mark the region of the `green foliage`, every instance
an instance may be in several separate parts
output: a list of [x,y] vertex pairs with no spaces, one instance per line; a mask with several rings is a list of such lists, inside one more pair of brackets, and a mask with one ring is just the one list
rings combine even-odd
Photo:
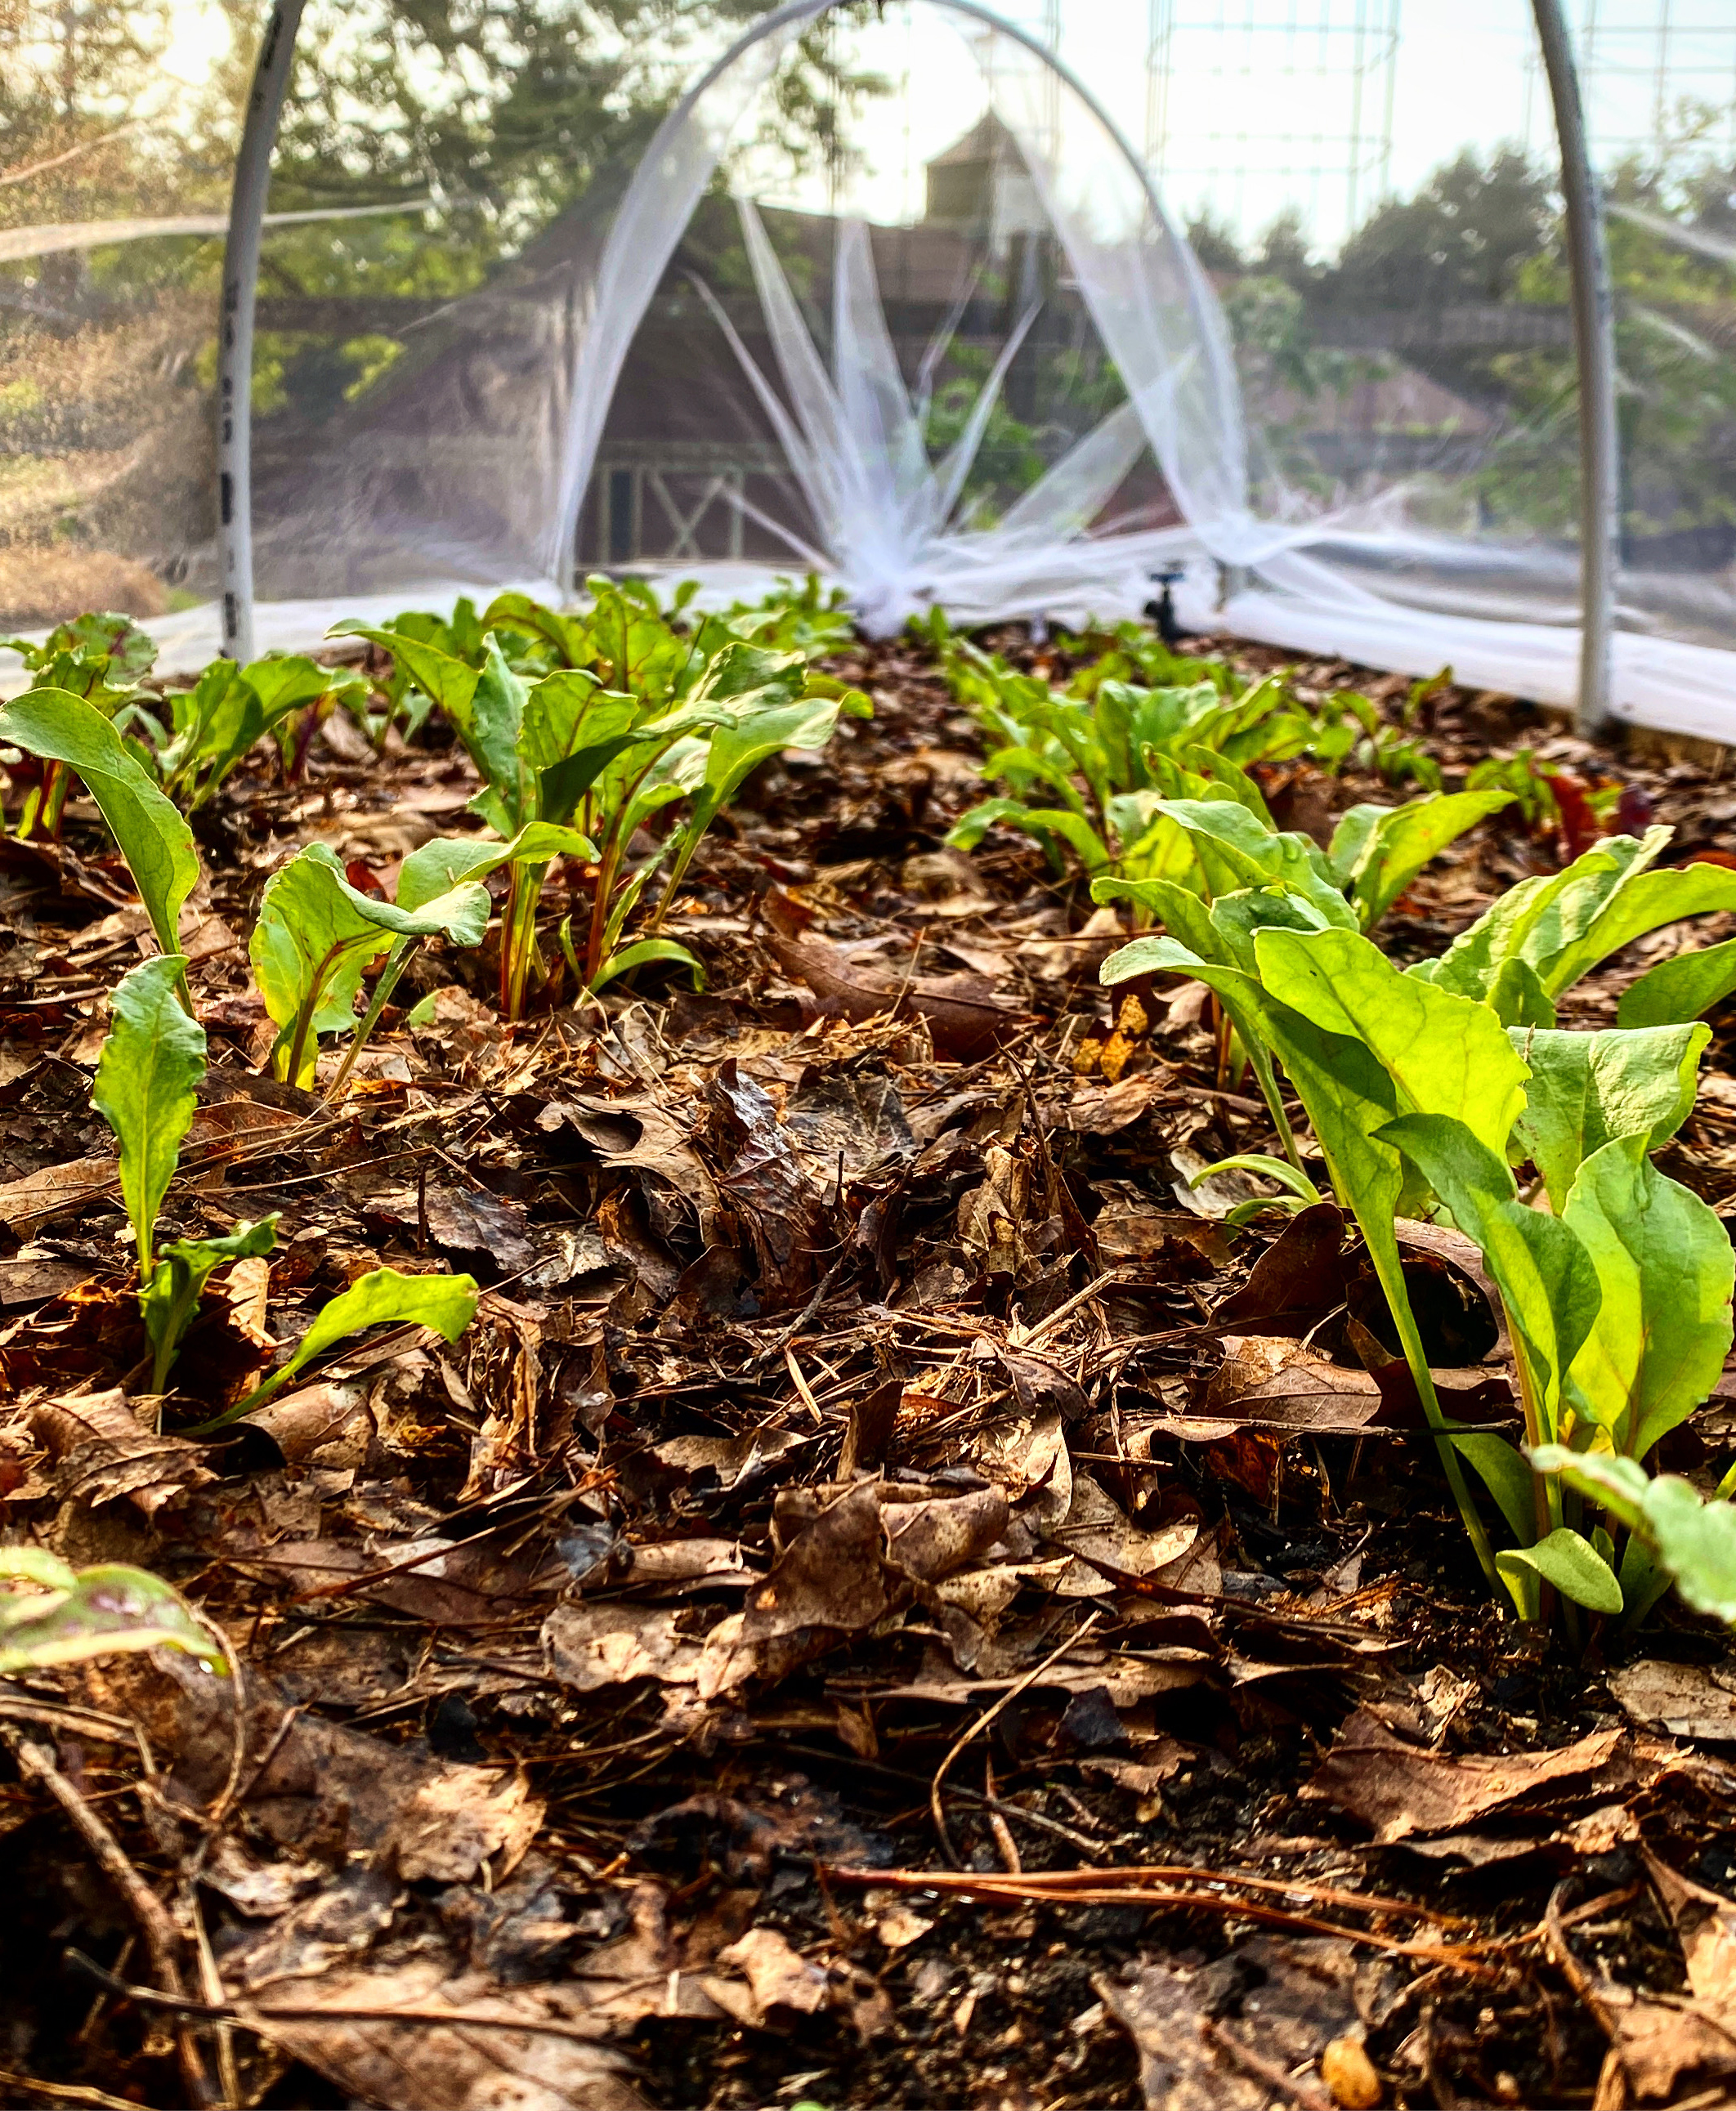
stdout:
[[211,1239],[174,1241],[166,1246],[140,1292],[141,1311],[152,1354],[152,1391],[161,1394],[183,1338],[196,1317],[203,1291],[212,1273],[238,1259],[266,1256],[275,1249],[278,1217],[275,1214],[257,1222],[239,1225],[234,1233]]
[[1675,1026],[1582,1033],[1516,1026],[1509,1033],[1531,1072],[1525,1105],[1515,1127],[1513,1141],[1543,1175],[1551,1207],[1560,1213],[1582,1162],[1615,1137],[1640,1135],[1649,1150],[1660,1148],[1679,1128],[1694,1104],[1698,1060],[1711,1036],[1705,1027]]
[[0,707],[0,744],[11,744],[76,772],[99,808],[125,857],[162,952],[177,953],[180,911],[200,876],[198,856],[188,824],[126,746],[113,725],[93,703],[66,690],[47,687],[31,690]]
[[[1460,1228],[1477,1242],[1501,1297],[1516,1351],[1529,1457],[1565,1444],[1580,1454],[1603,1446],[1618,1463],[1634,1466],[1708,1395],[1731,1344],[1732,1251],[1727,1234],[1708,1207],[1650,1164],[1646,1126],[1611,1138],[1584,1159],[1559,1218],[1525,1207],[1504,1162],[1458,1122],[1411,1117],[1393,1124],[1384,1133],[1425,1174]],[[1500,1439],[1487,1435],[1459,1443],[1495,1494],[1522,1550],[1500,1567],[1521,1616],[1537,1618],[1540,1582],[1595,1611],[1643,1613],[1649,1601],[1645,1559],[1625,1557],[1619,1583],[1602,1552],[1568,1550],[1568,1540],[1587,1536],[1563,1515],[1558,1482],[1545,1478],[1539,1501],[1527,1510],[1515,1456]],[[1666,1052],[1661,1066],[1673,1081],[1677,1071]],[[1631,1119],[1643,1124],[1646,1108],[1634,1105]]]
[[[1708,1501],[1685,1478],[1673,1475],[1649,1476],[1635,1460],[1601,1451],[1584,1453],[1559,1444],[1533,1447],[1529,1461],[1538,1473],[1557,1478],[1602,1509],[1633,1536],[1629,1546],[1639,1545],[1692,1609],[1736,1625],[1736,1508],[1721,1491]],[[1631,1564],[1623,1561],[1625,1577]]]
[[[1061,692],[931,623],[953,694],[973,713],[991,744],[983,773],[1010,788],[966,812],[947,838],[954,847],[974,849],[995,826],[1012,828],[1044,841],[1059,870],[1063,847],[1073,852],[1105,900],[1110,882],[1181,879],[1206,896],[1269,879],[1297,887],[1339,921],[1347,888],[1362,928],[1371,927],[1429,859],[1488,813],[1510,802],[1501,791],[1437,797],[1393,810],[1361,806],[1344,817],[1329,859],[1304,837],[1276,832],[1248,765],[1308,754],[1334,767],[1356,753],[1367,768],[1389,763],[1384,723],[1369,700],[1347,691],[1311,710],[1302,706],[1281,678],[1270,676],[1231,697],[1213,663],[1182,661],[1131,626]],[[1122,675],[1155,669],[1195,675],[1186,685],[1146,686]],[[1127,890],[1138,913],[1147,906],[1137,889]],[[1413,706],[1431,685],[1417,684]]]
[[[409,625],[360,632],[393,654],[394,671],[449,717],[484,783],[472,806],[504,842],[441,839],[407,860],[406,878],[418,893],[435,871],[455,876],[507,866],[510,883],[502,920],[501,998],[508,1018],[521,1016],[531,975],[541,969],[535,920],[542,886],[554,856],[575,856],[593,866],[591,910],[581,941],[564,925],[561,945],[582,987],[594,991],[632,968],[658,960],[701,970],[693,954],[651,929],[634,944],[625,933],[652,877],[668,862],[662,902],[669,903],[705,833],[752,769],[782,750],[824,748],[841,712],[866,715],[866,699],[809,669],[806,652],[834,639],[836,611],[814,584],[793,605],[772,598],[758,608],[679,628],[684,597],[666,615],[648,588],[593,579],[589,610],[563,614],[515,593],[499,596],[479,620],[457,618],[438,642]],[[650,856],[630,862],[634,833],[670,806],[679,810]],[[787,636],[809,640],[793,649],[752,641]]]
[[[1617,951],[1652,930],[1693,915],[1736,907],[1736,871],[1707,864],[1653,869],[1672,833],[1662,826],[1648,829],[1643,838],[1620,836],[1604,838],[1558,874],[1530,878],[1511,888],[1436,960],[1416,964],[1408,972],[1447,988],[1493,1001],[1511,1024],[1521,1023],[1511,1010],[1521,990],[1532,993],[1547,1016],[1533,1018],[1530,1024],[1552,1024],[1553,1001]],[[1661,1023],[1629,1011],[1624,1025]]]
[[116,1654],[167,1646],[193,1656],[220,1675],[227,1674],[227,1660],[213,1633],[195,1618],[170,1586],[145,1571],[123,1564],[104,1564],[79,1571],[40,1549],[14,1546],[0,1548],[0,1578],[34,1587],[0,1595],[0,1673],[10,1674],[86,1661]]
[[[254,974],[269,1015],[279,1029],[272,1058],[276,1075],[293,1084],[311,1085],[316,1072],[320,1033],[350,1031],[356,1027],[354,1005],[365,966],[383,951],[394,956],[388,970],[395,981],[414,944],[434,934],[465,947],[480,943],[491,909],[486,888],[468,878],[411,907],[375,900],[350,885],[340,860],[323,843],[307,846],[266,882],[249,949]],[[352,1045],[350,1061],[370,1030],[384,999],[378,995]]]
[[[1528,1448],[1562,1443],[1640,1460],[1708,1394],[1730,1346],[1734,1260],[1725,1229],[1706,1204],[1659,1172],[1649,1157],[1686,1119],[1708,1029],[1685,1023],[1582,1034],[1506,1022],[1502,1010],[1541,1006],[1611,950],[1663,919],[1718,904],[1720,890],[1701,874],[1647,871],[1662,843],[1621,842],[1556,877],[1512,889],[1457,950],[1453,977],[1399,971],[1364,935],[1325,916],[1311,867],[1267,850],[1265,883],[1232,887],[1250,814],[1229,803],[1202,806],[1214,822],[1202,867],[1210,898],[1175,882],[1099,882],[1102,896],[1141,892],[1172,936],[1137,939],[1103,964],[1105,982],[1161,972],[1192,974],[1213,992],[1252,1056],[1292,1166],[1299,1166],[1276,1083],[1279,1065],[1301,1101],[1339,1201],[1357,1219],[1466,1528],[1493,1583],[1498,1578],[1523,1617],[1538,1617],[1546,1587],[1584,1609],[1639,1618],[1669,1581],[1651,1544],[1564,1514],[1560,1482],[1534,1476],[1523,1453],[1493,1432],[1452,1429],[1442,1413],[1408,1297],[1394,1227],[1396,1219],[1442,1209],[1477,1244],[1501,1298],[1514,1348]],[[1461,1471],[1466,1464],[1483,1480],[1514,1543],[1497,1553]],[[1552,1209],[1527,1207],[1510,1166],[1532,1159]],[[1306,1176],[1287,1171],[1283,1183],[1301,1197]],[[1629,1538],[1617,1571],[1616,1532]]]
[[1451,842],[1486,816],[1512,803],[1511,792],[1493,789],[1428,796],[1394,809],[1362,804],[1347,810],[1335,829],[1329,853],[1331,871],[1357,909],[1360,928],[1366,931],[1377,923],[1425,866]]
[[1618,1006],[1618,1024],[1624,1028],[1645,1028],[1686,1021],[1702,1017],[1736,989],[1736,938],[1711,947],[1684,951],[1661,963],[1637,978],[1623,994]]
[[[81,698],[121,730],[133,720],[148,726],[155,723],[139,703],[139,680],[154,664],[157,644],[130,616],[89,611],[59,625],[39,644],[19,638],[0,640],[0,647],[20,653],[30,674],[30,690],[57,689]],[[17,826],[21,838],[39,832],[57,839],[70,781],[66,760],[48,756],[48,768],[40,783],[28,790]]]
[[171,953],[141,963],[124,976],[111,996],[111,1024],[100,1053],[92,1095],[93,1103],[119,1139],[120,1188],[134,1237],[139,1282],[144,1287],[152,1278],[155,1223],[177,1164],[181,1142],[190,1128],[196,1106],[196,1088],[205,1070],[207,1042],[204,1030],[191,1016],[180,998],[185,958]]
[[227,1424],[262,1405],[297,1374],[349,1337],[378,1325],[418,1325],[426,1327],[448,1342],[456,1341],[471,1322],[479,1296],[476,1282],[467,1274],[406,1274],[389,1267],[365,1273],[324,1306],[289,1358],[254,1391],[202,1428],[200,1434]]
[[297,775],[315,729],[339,702],[359,712],[368,684],[356,670],[325,667],[304,656],[272,656],[241,667],[226,659],[212,661],[192,689],[168,696],[172,729],[164,736],[156,720],[142,717],[140,726],[157,734],[155,762],[164,789],[196,810],[213,795],[242,759],[267,734],[275,738],[284,777]]

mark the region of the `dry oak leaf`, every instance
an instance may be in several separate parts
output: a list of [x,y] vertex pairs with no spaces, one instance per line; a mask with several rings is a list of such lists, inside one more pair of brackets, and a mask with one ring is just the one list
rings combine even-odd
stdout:
[[1570,1782],[1584,1791],[1591,1777],[1614,1756],[1625,1734],[1618,1729],[1595,1732],[1565,1747],[1500,1756],[1457,1755],[1407,1745],[1388,1732],[1370,1712],[1361,1709],[1350,1717],[1303,1795],[1326,1801],[1368,1825],[1383,1845],[1415,1835],[1455,1832],[1554,1782]]
[[1736,1741],[1736,1680],[1716,1668],[1643,1659],[1610,1675],[1610,1691],[1625,1713],[1637,1722],[1660,1726],[1672,1735],[1694,1741]]
[[127,1497],[148,1517],[191,1487],[209,1482],[216,1478],[202,1462],[200,1446],[184,1440],[160,1435],[134,1412],[120,1387],[100,1392],[66,1396],[36,1401],[25,1412],[33,1433],[54,1460],[56,1490],[63,1499],[94,1505]]
[[816,2013],[825,2004],[828,1991],[828,1973],[794,1950],[783,1934],[774,1929],[757,1927],[717,1954],[715,1963],[739,1972],[740,1980],[710,1973],[704,1981],[706,1992],[722,2008],[743,2026],[763,2029],[779,2013],[787,2019]]
[[[581,1983],[502,1988],[480,1973],[452,1978],[440,1958],[413,1957],[392,1968],[329,1973],[316,1982],[279,1981],[259,1991],[261,2004],[322,2009],[320,2018],[261,2023],[261,2033],[356,2098],[391,2111],[647,2111],[643,2099],[626,2078],[627,2062],[602,2044],[584,2041],[592,2029],[601,2038],[609,2024],[593,2013],[597,1995]],[[450,2013],[451,2022],[347,2020],[345,2012],[384,2008]],[[561,2033],[500,2027],[512,2022],[556,2024]]]

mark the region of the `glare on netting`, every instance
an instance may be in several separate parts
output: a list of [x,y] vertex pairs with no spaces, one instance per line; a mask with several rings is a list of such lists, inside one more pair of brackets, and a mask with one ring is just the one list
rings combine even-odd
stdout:
[[[761,7],[746,0],[525,0],[507,10],[313,0],[272,161],[252,384],[259,643],[306,646],[333,621],[519,583],[566,594],[592,569],[699,578],[719,597],[775,573],[822,571],[881,632],[938,605],[956,620],[1136,613],[1168,573],[1185,621],[1566,703],[1575,697],[1579,592],[1578,397],[1553,120],[1526,10],[1496,0],[1403,11],[1391,0],[901,0]],[[35,629],[91,606],[149,615],[189,665],[215,647],[217,565],[214,424],[222,232],[253,49],[244,19],[202,0],[25,2],[0,25],[0,621]],[[1606,0],[1570,9],[1615,275],[1621,469],[1615,703],[1623,716],[1728,733],[1736,651],[1736,20],[1720,0]]]

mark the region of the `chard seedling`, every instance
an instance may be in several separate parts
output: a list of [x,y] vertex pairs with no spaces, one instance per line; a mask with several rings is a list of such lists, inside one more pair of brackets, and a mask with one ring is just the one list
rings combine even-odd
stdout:
[[134,1233],[139,1281],[142,1289],[152,1275],[156,1222],[197,1107],[197,1088],[206,1068],[207,1035],[179,1000],[186,962],[180,955],[164,955],[139,965],[121,978],[111,999],[111,1023],[99,1056],[92,1094],[93,1104],[118,1137],[122,1199]]
[[[1702,1201],[1651,1164],[1647,1127],[1606,1142],[1580,1163],[1559,1219],[1523,1205],[1506,1161],[1458,1121],[1408,1115],[1384,1133],[1429,1181],[1461,1228],[1476,1242],[1501,1296],[1514,1346],[1528,1454],[1559,1445],[1638,1463],[1709,1394],[1731,1345],[1732,1247],[1721,1223]],[[1497,1436],[1461,1435],[1456,1441],[1490,1488],[1518,1544],[1497,1557],[1501,1573],[1522,1616],[1537,1618],[1543,1582],[1588,1609],[1642,1615],[1661,1589],[1644,1541],[1632,1541],[1617,1570],[1612,1536],[1602,1527],[1587,1535],[1564,1513],[1559,1479],[1532,1474],[1521,1455]]]
[[[157,642],[128,615],[93,611],[58,625],[40,645],[19,638],[0,640],[0,647],[19,652],[30,673],[30,690],[57,689],[80,697],[122,731],[132,722],[148,729],[157,723],[140,704],[139,680],[155,663]],[[44,776],[27,794],[17,828],[21,838],[39,833],[57,840],[70,780],[65,759],[48,756]]]
[[[394,665],[449,716],[484,784],[471,806],[503,840],[498,845],[446,838],[416,853],[417,873],[507,868],[510,878],[502,927],[501,1001],[508,1018],[520,1018],[539,958],[535,921],[543,885],[553,856],[576,856],[593,865],[591,911],[580,940],[567,919],[561,944],[580,985],[589,991],[651,960],[679,962],[698,977],[701,965],[688,949],[652,933],[634,944],[623,943],[625,928],[661,864],[672,860],[666,901],[716,815],[754,767],[781,749],[825,746],[841,711],[866,712],[866,700],[808,670],[800,652],[770,651],[725,633],[714,649],[670,628],[655,604],[607,584],[590,615],[566,615],[512,595],[492,604],[474,665],[420,636],[351,626],[394,654]],[[502,632],[530,638],[566,662],[527,682],[502,647]],[[687,807],[652,856],[632,867],[629,851],[636,832],[662,807],[681,801]]]
[[[1511,888],[1437,960],[1415,964],[1408,973],[1448,989],[1489,1001],[1509,1024],[1554,1025],[1554,1001],[1611,956],[1654,929],[1698,915],[1736,908],[1736,871],[1706,863],[1654,870],[1673,831],[1660,825],[1640,838],[1614,836],[1596,844],[1557,874],[1536,876]],[[1631,986],[1617,1015],[1624,1027],[1673,1023],[1696,1015],[1680,1007],[1690,996],[1717,1001],[1722,962],[1701,981],[1674,960],[1661,982],[1643,975]]]
[[[211,663],[191,691],[172,692],[167,698],[172,728],[160,738],[155,761],[166,792],[184,799],[190,811],[206,803],[257,742],[269,735],[276,742],[284,778],[292,781],[298,774],[315,729],[339,703],[358,711],[368,684],[357,670],[325,667],[302,656],[271,656],[243,666],[223,659]],[[149,729],[157,722],[141,721]]]
[[323,1307],[289,1358],[257,1387],[226,1411],[189,1433],[202,1436],[224,1427],[266,1404],[293,1377],[350,1337],[378,1325],[423,1325],[449,1342],[457,1340],[473,1319],[480,1293],[475,1279],[466,1274],[407,1274],[388,1267],[363,1275]]
[[[491,908],[486,888],[466,879],[411,909],[375,899],[350,885],[339,860],[326,845],[309,844],[267,881],[249,948],[254,974],[269,1015],[280,1029],[271,1055],[276,1075],[298,1086],[312,1084],[320,1033],[353,1033],[352,1046],[333,1092],[340,1092],[355,1060],[416,945],[437,934],[464,947],[480,943]],[[391,955],[365,1019],[357,1026],[354,1007],[364,968],[383,951]]]
[[0,1673],[10,1674],[88,1661],[113,1655],[167,1646],[197,1658],[219,1676],[227,1676],[228,1661],[213,1632],[200,1622],[170,1585],[144,1570],[123,1564],[102,1564],[80,1571],[43,1550],[13,1546],[0,1549],[0,1578],[30,1587],[0,1593]]
[[152,1391],[161,1394],[182,1339],[196,1315],[205,1283],[217,1267],[238,1258],[268,1253],[275,1244],[275,1216],[216,1239],[174,1241],[158,1258],[154,1246],[157,1221],[197,1105],[197,1088],[206,1069],[207,1035],[180,1001],[185,960],[168,955],[140,964],[123,978],[111,997],[111,1025],[100,1052],[92,1102],[117,1136],[122,1196],[134,1235],[140,1308],[152,1353]]
[[120,847],[163,954],[178,954],[180,910],[199,878],[199,861],[189,824],[128,748],[110,720],[89,702],[62,689],[43,688],[27,692],[0,707],[0,744],[11,744],[39,757],[63,763],[82,779]]

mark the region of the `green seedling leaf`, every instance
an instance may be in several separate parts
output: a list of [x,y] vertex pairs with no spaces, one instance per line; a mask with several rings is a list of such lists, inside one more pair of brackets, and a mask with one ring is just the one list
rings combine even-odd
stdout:
[[[1142,915],[1162,928],[1188,950],[1202,958],[1230,965],[1220,933],[1212,925],[1209,906],[1197,892],[1173,880],[1158,878],[1132,879],[1104,876],[1092,882],[1092,901],[1100,905],[1122,900],[1131,901]],[[1116,979],[1126,979],[1142,970],[1134,968],[1118,974]]]
[[1300,834],[1272,831],[1234,799],[1208,800],[1175,799],[1159,801],[1157,809],[1186,832],[1211,896],[1279,883],[1307,901],[1329,924],[1354,928],[1354,915],[1333,882],[1323,854],[1310,839]]
[[1552,1207],[1560,1214],[1580,1164],[1609,1141],[1620,1137],[1642,1136],[1647,1151],[1658,1149],[1676,1132],[1694,1105],[1698,1060],[1711,1035],[1708,1027],[1688,1024],[1586,1033],[1510,1028],[1511,1041],[1532,1074],[1512,1137],[1516,1151],[1529,1156],[1544,1180]]
[[1725,1500],[1703,1501],[1692,1485],[1680,1477],[1665,1475],[1650,1483],[1642,1513],[1642,1527],[1684,1600],[1693,1609],[1729,1624],[1736,1624],[1736,1507]]
[[1610,1616],[1620,1614],[1624,1608],[1623,1590],[1612,1568],[1587,1539],[1570,1528],[1558,1527],[1530,1546],[1504,1550],[1497,1555],[1497,1568],[1509,1582],[1528,1572],[1554,1587],[1562,1596],[1593,1612]]
[[1559,1443],[1529,1446],[1525,1455],[1538,1474],[1556,1475],[1604,1509],[1621,1524],[1632,1531],[1641,1527],[1647,1495],[1652,1484],[1643,1468],[1635,1460],[1605,1451],[1580,1451]]
[[1329,859],[1334,875],[1350,894],[1363,931],[1372,928],[1417,875],[1446,846],[1492,813],[1512,803],[1512,792],[1491,790],[1429,795],[1397,808],[1355,806],[1343,817],[1334,833]]
[[1270,994],[1328,1033],[1361,1040],[1388,1072],[1403,1111],[1446,1115],[1464,1123],[1491,1151],[1503,1152],[1514,1120],[1525,1105],[1525,1065],[1488,1007],[1407,977],[1394,968],[1372,942],[1357,933],[1332,929],[1309,934],[1269,928],[1257,933],[1253,945],[1261,978]]
[[1456,1432],[1452,1440],[1457,1452],[1473,1468],[1494,1498],[1509,1528],[1520,1544],[1529,1544],[1536,1536],[1538,1525],[1537,1484],[1523,1455],[1504,1438],[1492,1432]]
[[1625,1028],[1648,1028],[1698,1019],[1736,990],[1736,938],[1717,945],[1682,952],[1652,968],[1630,985],[1617,1003],[1618,1025]]
[[43,759],[61,762],[77,774],[98,806],[125,857],[162,953],[177,953],[180,909],[199,878],[199,864],[190,829],[169,799],[159,790],[107,719],[92,705],[64,690],[48,688],[30,691],[0,707],[0,744],[11,744]]
[[1457,1227],[1481,1247],[1485,1265],[1501,1292],[1518,1356],[1529,1436],[1533,1442],[1554,1441],[1561,1432],[1563,1389],[1568,1370],[1597,1320],[1602,1293],[1591,1255],[1569,1224],[1520,1205],[1507,1163],[1463,1121],[1431,1113],[1405,1115],[1381,1130],[1381,1137],[1415,1164],[1450,1211]]
[[662,938],[648,938],[609,954],[589,986],[593,991],[632,969],[658,961],[673,962],[690,969],[694,989],[703,989],[705,978],[702,964],[688,949],[673,941]]
[[1190,1190],[1197,1188],[1207,1180],[1225,1172],[1242,1171],[1277,1182],[1305,1205],[1311,1205],[1323,1200],[1316,1184],[1305,1174],[1284,1160],[1258,1153],[1235,1154],[1203,1169],[1188,1181]]
[[467,1274],[409,1275],[384,1267],[361,1277],[322,1309],[289,1359],[253,1392],[196,1433],[202,1433],[227,1424],[262,1405],[295,1375],[349,1337],[375,1326],[414,1324],[427,1327],[448,1342],[457,1341],[471,1322],[479,1296],[477,1282]]
[[353,1024],[355,1001],[365,964],[399,938],[442,935],[462,946],[480,943],[491,907],[486,888],[468,881],[410,910],[371,898],[349,885],[340,862],[326,845],[308,845],[267,881],[250,946],[250,960],[268,1012],[280,1029],[275,1056],[279,1074],[298,1084],[310,1083],[315,1071],[319,1032],[348,1030]]
[[0,1551],[0,1573],[41,1584],[43,1589],[0,1596],[0,1672],[8,1674],[166,1646],[195,1656],[220,1676],[227,1673],[226,1659],[211,1633],[197,1620],[170,1586],[142,1569],[110,1564],[76,1572],[56,1561],[51,1571],[40,1569],[28,1559],[35,1550],[14,1548]]
[[1636,871],[1608,899],[1583,934],[1572,937],[1539,969],[1552,994],[1557,995],[1634,940],[1665,925],[1693,915],[1736,909],[1736,869],[1697,862],[1675,869]]
[[186,963],[183,956],[170,954],[142,963],[124,976],[111,996],[111,1025],[99,1055],[92,1102],[118,1137],[121,1193],[134,1234],[139,1280],[143,1284],[151,1278],[155,1223],[196,1109],[196,1088],[206,1067],[207,1037],[179,999]]
[[404,859],[398,885],[398,906],[415,912],[466,883],[480,882],[501,867],[519,863],[544,865],[561,854],[592,862],[598,856],[595,843],[576,829],[546,822],[529,822],[507,842],[470,838],[434,838]]
[[266,1255],[275,1249],[278,1217],[275,1214],[262,1220],[239,1227],[235,1233],[213,1239],[176,1241],[166,1246],[140,1292],[140,1307],[153,1355],[152,1392],[161,1393],[180,1343],[196,1315],[207,1282],[216,1268],[237,1260]]
[[983,801],[963,815],[945,838],[948,846],[968,851],[976,847],[995,824],[1007,825],[1043,839],[1062,841],[1072,847],[1088,873],[1101,872],[1113,862],[1109,849],[1082,814],[1066,809],[1028,807],[1017,800],[1002,797]]
[[1436,960],[1417,963],[1409,973],[1461,994],[1485,997],[1502,964],[1511,959],[1524,959],[1533,967],[1543,989],[1552,997],[1567,985],[1556,976],[1561,955],[1579,944],[1626,885],[1655,861],[1670,840],[1670,830],[1660,826],[1639,840],[1625,837],[1606,838],[1582,855],[1557,874],[1536,876],[1509,889]]
[[1729,1237],[1716,1214],[1692,1192],[1660,1173],[1647,1157],[1648,1138],[1638,1133],[1607,1142],[1584,1161],[1567,1199],[1562,1220],[1592,1259],[1602,1294],[1596,1321],[1573,1361],[1570,1375],[1577,1405],[1609,1432],[1617,1450],[1643,1460],[1661,1437],[1685,1420],[1716,1384],[1732,1341],[1731,1296],[1736,1265]]

